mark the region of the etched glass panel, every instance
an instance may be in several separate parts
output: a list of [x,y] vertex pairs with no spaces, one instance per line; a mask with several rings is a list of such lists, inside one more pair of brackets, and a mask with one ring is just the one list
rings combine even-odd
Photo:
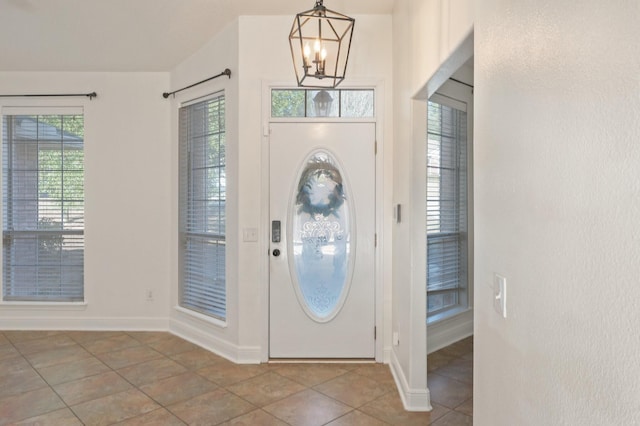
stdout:
[[309,316],[316,321],[323,322],[331,320],[340,309],[346,297],[350,280],[350,256],[353,243],[351,233],[349,205],[343,174],[332,155],[323,151],[317,151],[309,158],[304,166],[299,178],[295,196],[292,224],[292,237],[294,284],[299,301]]
[[340,102],[338,90],[307,90],[307,117],[339,117],[339,106]]
[[374,117],[374,90],[341,90],[341,117],[349,118],[353,117],[355,118]]

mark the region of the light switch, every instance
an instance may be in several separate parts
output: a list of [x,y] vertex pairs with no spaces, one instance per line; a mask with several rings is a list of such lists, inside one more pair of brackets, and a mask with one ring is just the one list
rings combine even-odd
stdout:
[[507,296],[507,285],[506,278],[497,274],[494,274],[494,285],[493,290],[494,304],[494,308],[503,318],[507,318],[506,300]]

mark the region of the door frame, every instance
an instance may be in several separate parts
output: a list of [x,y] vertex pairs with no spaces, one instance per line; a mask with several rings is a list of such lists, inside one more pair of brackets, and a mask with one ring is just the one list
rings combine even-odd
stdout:
[[[385,160],[384,127],[383,119],[385,109],[384,82],[380,81],[372,82],[364,81],[339,88],[344,89],[374,89],[374,117],[363,119],[321,118],[271,118],[271,89],[295,89],[299,87],[286,83],[262,80],[261,149],[261,205],[260,234],[258,240],[261,255],[260,266],[261,285],[260,304],[262,323],[260,332],[261,338],[261,362],[269,362],[269,256],[270,242],[269,235],[270,229],[269,206],[270,199],[269,188],[270,165],[269,158],[269,135],[270,123],[277,122],[309,123],[328,122],[340,123],[355,122],[371,122],[375,124],[375,132],[377,144],[377,153],[375,157],[375,230],[377,237],[377,246],[374,259],[375,265],[374,277],[375,285],[375,325],[376,329],[375,352],[375,361],[388,363],[390,359],[390,347],[391,323],[390,306],[385,313],[385,302],[391,299],[390,273],[391,269],[391,244],[385,245],[385,240],[391,241],[390,235],[385,239],[385,231],[390,234],[392,217],[384,212],[385,193],[390,197],[391,185],[385,192],[384,181]],[[385,271],[389,271],[389,278],[385,280]]]

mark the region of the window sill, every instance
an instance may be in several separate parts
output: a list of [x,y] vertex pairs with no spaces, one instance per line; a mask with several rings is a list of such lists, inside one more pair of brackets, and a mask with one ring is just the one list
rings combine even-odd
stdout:
[[226,321],[223,321],[216,318],[212,317],[184,308],[180,306],[175,306],[174,309],[178,312],[189,316],[199,321],[221,328],[227,328],[228,325]]
[[427,325],[430,326],[437,324],[450,319],[468,311],[471,311],[471,308],[467,307],[456,307],[428,318],[427,319]]
[[13,310],[30,310],[63,311],[77,311],[86,310],[87,306],[86,300],[85,302],[20,302],[16,301],[14,302],[2,301],[0,304],[0,310],[4,310],[8,309]]

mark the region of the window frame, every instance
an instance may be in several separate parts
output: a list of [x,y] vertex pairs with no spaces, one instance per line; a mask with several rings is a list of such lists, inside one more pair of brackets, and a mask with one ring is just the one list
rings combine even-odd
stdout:
[[[429,293],[434,293],[427,290],[427,315],[426,320],[429,325],[445,320],[472,309],[473,305],[473,182],[473,94],[471,88],[456,82],[449,80],[434,94],[428,99],[427,112],[429,108],[429,103],[433,101],[440,104],[466,112],[467,120],[466,132],[467,136],[466,147],[466,193],[466,230],[456,232],[463,234],[462,238],[465,244],[467,259],[464,265],[466,280],[466,285],[456,289],[457,295],[457,302],[450,306],[429,313]],[[426,274],[427,286],[429,279],[428,238],[425,226],[425,243],[427,243],[427,269]],[[427,116],[427,144],[430,132]],[[426,163],[427,179],[428,175],[429,165]],[[441,292],[435,289],[435,293]]]
[[[364,121],[368,122],[376,119],[377,109],[377,88],[365,86],[361,87],[337,88],[324,88],[277,87],[269,87],[269,97],[268,108],[270,121],[274,122],[285,121],[316,121],[320,120],[325,121]],[[274,92],[297,92],[304,93],[303,99],[303,109],[302,114],[274,115]],[[371,95],[371,115],[353,116],[343,114],[344,93],[353,93],[355,92],[369,92]],[[309,104],[313,103],[310,99],[312,93],[321,91],[334,92],[338,92],[337,96],[334,94],[335,109],[337,110],[337,115],[318,115],[310,114]]]
[[[85,305],[86,293],[84,276],[85,230],[85,117],[83,107],[2,107],[3,183],[3,221],[2,304],[59,306],[72,305]],[[23,175],[22,191],[35,192],[21,201],[36,204],[35,222],[31,223],[13,205],[20,202],[14,191],[18,190],[13,183],[19,174]],[[20,248],[16,245],[9,248],[8,243],[18,241],[31,238],[33,247],[23,246],[22,250],[32,253],[35,264],[20,265],[15,263],[9,254]],[[41,186],[47,174],[53,176],[59,172],[59,197],[42,196]],[[64,130],[64,119],[79,116],[82,121],[82,136]],[[44,168],[42,152],[59,152],[60,163],[59,168]],[[28,148],[35,149],[34,158],[23,158],[22,170],[14,166],[15,156],[6,155],[20,149],[29,155]],[[25,129],[23,136],[14,135],[18,121],[31,120],[35,128],[34,134]],[[81,155],[77,158],[71,167],[65,167],[66,150],[81,151]],[[78,193],[78,176],[70,186],[65,185],[65,171],[67,176],[74,173],[79,176],[80,188]],[[22,268],[23,274],[34,274],[35,278],[23,278],[22,282],[13,280]],[[81,221],[74,224],[68,207],[65,221],[65,203],[75,205],[73,219]],[[43,118],[57,116],[61,121],[61,129]],[[39,226],[48,224],[59,212],[58,228],[47,225],[44,230]],[[36,169],[27,167],[28,161],[35,162]],[[30,290],[36,293],[31,295],[18,293]],[[42,278],[54,277],[53,282]],[[73,192],[68,194],[67,188]]]
[[[179,277],[178,304],[177,309],[204,320],[219,323],[224,326],[227,320],[228,307],[227,268],[226,264],[227,238],[226,226],[227,206],[227,195],[226,191],[227,169],[226,152],[227,118],[225,90],[221,90],[181,104],[178,111],[179,169],[179,230]],[[221,167],[225,182],[224,189],[224,197],[217,201],[224,203],[223,213],[216,216],[224,221],[223,230],[218,229],[218,232],[205,232],[201,230],[190,229],[193,211],[193,188],[192,184],[195,167],[192,160],[194,138],[183,140],[183,118],[182,114],[188,114],[188,108],[197,108],[213,101],[220,102],[221,99],[223,104],[222,118],[218,122],[222,130],[216,133],[222,140],[225,153],[224,163]],[[186,291],[198,291],[200,284],[186,281],[195,260],[189,258],[190,254],[189,247],[197,239],[214,241],[216,246],[222,245],[224,254],[220,263],[219,252],[215,255],[217,260],[216,265],[222,264],[223,272],[221,279],[218,275],[205,277],[223,282],[222,287],[222,293],[223,303],[216,308],[209,308],[197,305]],[[211,135],[207,128],[201,136],[205,143],[201,146],[204,152],[207,137]],[[207,187],[202,190],[206,193],[211,187]],[[220,285],[215,288],[219,295]],[[212,297],[210,292],[207,297]],[[202,266],[207,262],[201,262]]]

